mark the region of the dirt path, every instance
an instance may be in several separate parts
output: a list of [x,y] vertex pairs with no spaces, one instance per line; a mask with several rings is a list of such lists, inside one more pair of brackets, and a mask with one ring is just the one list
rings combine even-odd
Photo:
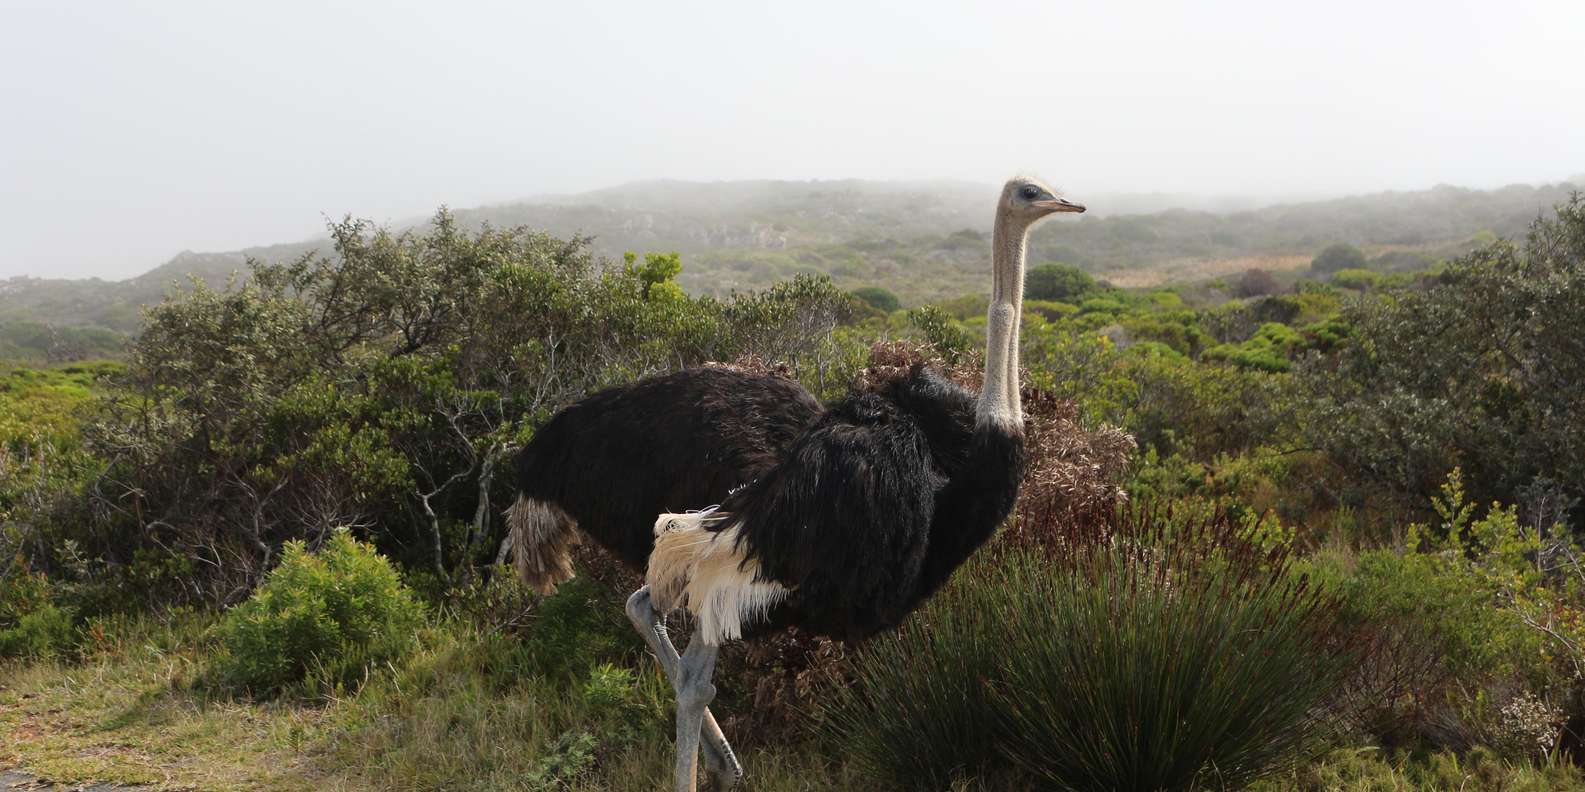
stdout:
[[0,792],[135,792],[152,788],[141,786],[126,786],[106,784],[72,785],[58,784],[40,780],[32,776],[14,772],[0,771]]

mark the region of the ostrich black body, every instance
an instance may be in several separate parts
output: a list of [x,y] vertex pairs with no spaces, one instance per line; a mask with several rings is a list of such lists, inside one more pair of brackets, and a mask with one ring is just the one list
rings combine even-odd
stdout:
[[717,505],[731,518],[713,527],[741,524],[745,556],[760,563],[760,577],[784,585],[791,594],[759,624],[743,626],[752,633],[789,625],[852,642],[898,623],[941,585],[990,536],[1013,508],[1023,469],[1023,434],[976,422],[976,395],[917,365],[909,373],[869,391],[852,394],[824,408],[798,384],[784,378],[719,368],[692,369],[603,391],[563,410],[542,427],[516,460],[522,495],[558,505],[589,536],[635,569],[644,569],[653,546],[656,515]]
[[521,495],[557,505],[575,520],[580,529],[635,570],[644,570],[654,542],[653,527],[657,514],[697,509],[720,503],[733,488],[743,485],[777,462],[780,453],[821,416],[821,404],[797,383],[783,377],[719,368],[694,368],[600,391],[562,410],[541,428],[515,460]]
[[759,561],[761,578],[779,583],[791,591],[760,629],[795,624],[812,632],[854,642],[898,623],[943,584],[960,565],[992,535],[1014,506],[1023,469],[1023,434],[976,422],[975,395],[919,365],[909,373],[871,393],[857,393],[834,403],[783,455],[782,460],[721,504],[730,524],[740,525],[746,558]]

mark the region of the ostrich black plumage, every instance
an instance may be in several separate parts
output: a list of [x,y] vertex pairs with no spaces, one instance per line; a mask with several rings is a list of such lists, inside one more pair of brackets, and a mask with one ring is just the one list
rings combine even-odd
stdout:
[[[567,552],[576,526],[634,566],[646,566],[646,586],[629,599],[628,613],[662,663],[678,695],[676,788],[691,792],[696,786],[702,733],[705,768],[730,788],[742,771],[709,711],[715,655],[721,642],[793,623],[815,633],[856,641],[900,622],[992,535],[1014,505],[1023,468],[1023,429],[1017,377],[1019,329],[1027,232],[1039,220],[1054,213],[1084,211],[1033,179],[1009,180],[998,199],[993,238],[993,284],[988,316],[985,384],[977,397],[922,366],[877,391],[853,394],[824,408],[791,381],[718,369],[687,371],[596,394],[553,418],[518,458],[522,494],[510,517],[519,570],[543,590],[571,575]],[[691,612],[699,628],[681,657],[665,633],[663,614],[680,607]],[[716,503],[720,506],[684,514],[668,510]]]

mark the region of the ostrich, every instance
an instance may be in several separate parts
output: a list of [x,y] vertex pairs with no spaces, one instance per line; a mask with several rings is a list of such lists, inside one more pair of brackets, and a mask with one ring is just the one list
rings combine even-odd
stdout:
[[[627,601],[627,613],[665,669],[677,695],[675,784],[679,792],[695,790],[700,761],[724,789],[735,785],[743,772],[710,712],[714,664],[721,643],[790,625],[853,643],[896,624],[935,591],[992,534],[1014,505],[1023,468],[1023,427],[1018,385],[1018,336],[1027,234],[1037,221],[1055,213],[1085,211],[1034,179],[1014,178],[998,198],[993,237],[993,272],[984,385],[978,397],[922,365],[871,392],[855,393],[824,407],[791,380],[719,369],[689,370],[598,393],[552,418],[517,459],[521,493],[509,516],[515,560],[524,579],[544,592],[572,575],[569,553],[576,527],[646,574],[646,584]],[[690,612],[698,628],[681,656],[665,634],[664,615],[680,608]],[[720,504],[689,513],[668,513],[675,505]]]

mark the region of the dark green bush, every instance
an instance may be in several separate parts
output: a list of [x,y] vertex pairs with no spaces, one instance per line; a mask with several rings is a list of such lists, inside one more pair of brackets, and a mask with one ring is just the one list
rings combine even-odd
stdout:
[[1026,289],[1026,298],[1033,300],[1042,300],[1072,302],[1080,300],[1098,289],[1097,283],[1091,275],[1081,269],[1060,263],[1048,263],[1035,266],[1028,271],[1025,277]]
[[1075,537],[1060,562],[1023,554],[971,562],[944,593],[899,632],[876,641],[858,658],[858,684],[828,709],[828,723],[870,772],[907,788],[940,788],[956,776],[991,772],[1012,762],[1020,788],[1152,790],[1239,786],[1301,760],[1320,732],[1320,705],[1340,678],[1347,654],[1333,633],[1334,601],[1289,572],[1286,553],[1260,551],[1255,531],[1224,519],[1200,523],[1147,518],[1118,525],[1101,537]]
[[219,678],[229,686],[257,694],[273,693],[313,675],[316,681],[327,684],[354,684],[372,665],[396,659],[413,647],[422,618],[421,607],[390,565],[371,546],[357,542],[344,532],[337,532],[318,554],[310,554],[301,542],[287,543],[282,560],[249,600],[228,611],[218,628],[222,650],[216,661]]
[[[1474,501],[1521,503],[1523,491],[1541,478],[1560,483],[1567,499],[1585,498],[1585,400],[1579,397],[1579,383],[1585,380],[1585,353],[1579,329],[1585,322],[1585,195],[1577,195],[1549,217],[1537,219],[1523,245],[1497,240],[1455,260],[1422,288],[1401,290],[1348,304],[1343,312],[1350,334],[1331,356],[1300,367],[1310,416],[1303,424],[1309,445],[1325,449],[1344,471],[1409,503],[1422,504],[1432,497],[1453,465],[1464,468]],[[1575,529],[1585,525],[1585,510],[1576,510],[1565,519]]]
[[523,633],[523,648],[533,672],[552,679],[570,679],[587,672],[590,668],[642,654],[644,643],[624,614],[624,595],[581,576],[559,587],[555,594],[538,602]]
[[59,603],[49,580],[42,575],[34,573],[23,573],[0,579],[0,658],[9,657],[39,658],[56,656],[70,651],[74,644],[76,635],[74,614],[70,608]]
[[[1386,744],[1467,748],[1476,726],[1463,722],[1480,713],[1459,711],[1468,703],[1461,691],[1473,686],[1496,689],[1496,679],[1508,680],[1519,657],[1540,660],[1539,638],[1497,607],[1494,588],[1465,565],[1427,554],[1397,552],[1385,549],[1361,553],[1350,571],[1321,576],[1340,578],[1335,587],[1341,597],[1340,620],[1343,628],[1355,632],[1370,651],[1372,661],[1353,669],[1344,689],[1347,713],[1358,728]],[[1337,563],[1322,557],[1307,562],[1315,568]]]
[[885,314],[889,314],[901,308],[901,303],[897,296],[889,290],[881,287],[869,286],[853,290],[851,294],[861,300],[869,306]]
[[1382,280],[1382,276],[1378,273],[1369,270],[1357,268],[1348,268],[1335,272],[1329,282],[1336,287],[1362,291],[1367,291],[1377,286]]
[[1008,593],[1002,586],[998,565],[981,555],[970,561],[927,607],[896,632],[868,644],[855,666],[856,684],[838,694],[825,712],[825,722],[867,774],[906,789],[944,789],[955,778],[980,774],[1002,762],[996,748],[1003,732],[987,681],[997,675],[997,653],[1013,649],[997,644],[1009,630],[995,623],[996,610]]
[[1334,273],[1346,269],[1363,269],[1366,265],[1365,255],[1357,248],[1347,244],[1339,243],[1331,245],[1324,249],[1312,260],[1311,271],[1320,274]]
[[1281,285],[1269,271],[1258,269],[1248,269],[1240,278],[1236,287],[1236,292],[1243,297],[1253,297],[1274,294],[1281,290]]

